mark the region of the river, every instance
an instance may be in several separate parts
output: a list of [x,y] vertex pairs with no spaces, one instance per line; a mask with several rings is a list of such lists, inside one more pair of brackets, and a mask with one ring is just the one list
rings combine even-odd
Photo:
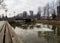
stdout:
[[23,42],[24,43],[60,43],[60,26],[50,25],[45,24],[41,24],[35,23],[37,24],[29,24],[31,25],[27,24],[24,24],[19,26],[15,26],[15,31],[18,36]]

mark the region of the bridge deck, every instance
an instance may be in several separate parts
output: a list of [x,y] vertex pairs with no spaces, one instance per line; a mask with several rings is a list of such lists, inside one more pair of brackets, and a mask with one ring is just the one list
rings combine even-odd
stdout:
[[19,38],[19,36],[18,38],[14,31],[14,29],[10,26],[8,22],[4,21],[0,21],[0,43],[22,43],[22,42]]

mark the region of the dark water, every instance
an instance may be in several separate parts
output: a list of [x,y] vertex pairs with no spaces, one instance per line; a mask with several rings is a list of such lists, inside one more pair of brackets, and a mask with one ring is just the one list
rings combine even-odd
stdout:
[[43,24],[39,24],[35,23],[37,24],[29,24],[31,25],[25,24],[18,26],[15,27],[15,31],[20,38],[24,43],[60,43],[60,26],[49,25]]

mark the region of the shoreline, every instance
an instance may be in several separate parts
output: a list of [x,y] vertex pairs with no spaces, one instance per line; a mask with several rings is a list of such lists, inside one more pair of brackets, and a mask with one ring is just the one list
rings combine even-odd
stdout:
[[52,20],[40,20],[36,21],[36,23],[40,23],[52,25],[60,25],[60,21]]

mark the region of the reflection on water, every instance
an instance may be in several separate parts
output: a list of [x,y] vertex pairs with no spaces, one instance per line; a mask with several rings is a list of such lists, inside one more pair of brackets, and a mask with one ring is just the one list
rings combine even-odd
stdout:
[[29,24],[25,24],[21,25],[19,27],[17,26],[15,27],[15,31],[20,38],[21,38],[24,43],[60,43],[60,26],[47,25],[43,24],[33,24],[27,25]]

